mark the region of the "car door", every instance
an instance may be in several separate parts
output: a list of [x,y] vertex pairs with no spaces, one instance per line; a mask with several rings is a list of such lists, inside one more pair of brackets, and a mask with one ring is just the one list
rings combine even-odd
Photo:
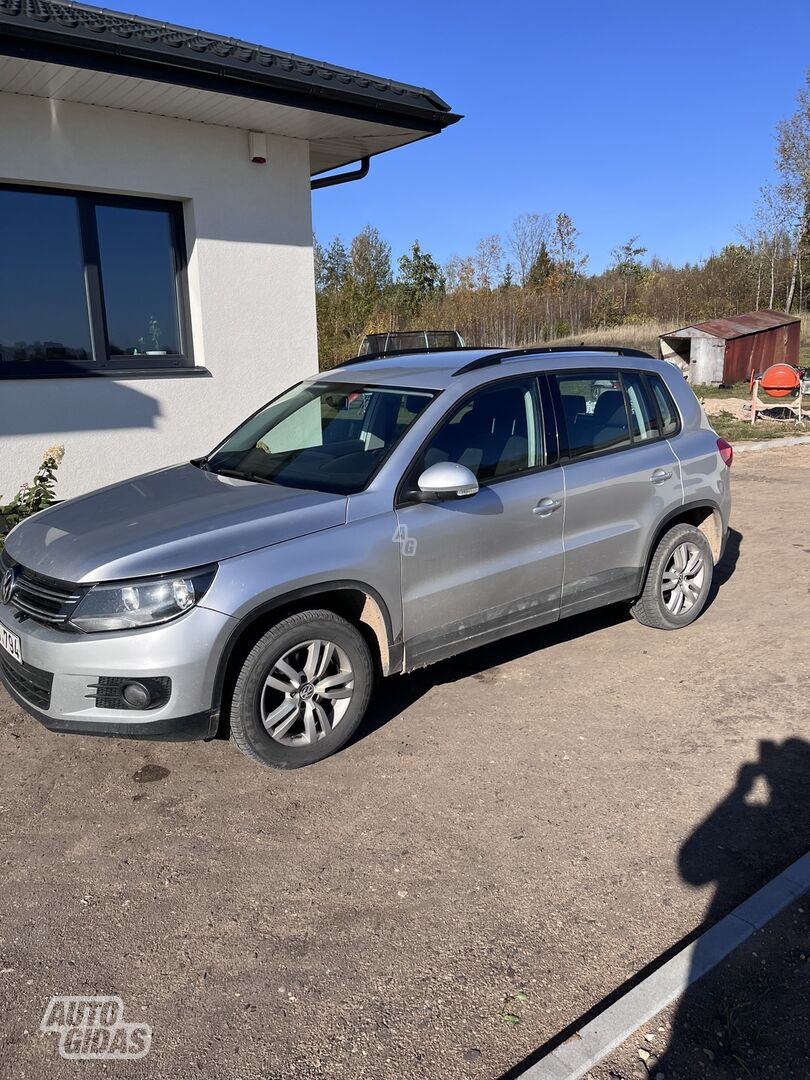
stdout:
[[[563,477],[542,418],[552,412],[549,399],[544,414],[534,377],[501,380],[476,391],[452,407],[422,449],[403,481],[396,511],[400,544],[406,668],[419,666],[529,626],[558,619],[563,567]],[[472,497],[427,502],[413,498],[420,472],[439,461],[456,461],[473,470],[480,488]]]
[[633,597],[640,591],[651,535],[668,509],[683,504],[680,464],[663,434],[660,419],[641,373],[615,370],[562,372],[549,377],[561,427],[566,499],[564,535],[565,567],[561,606],[562,616]]

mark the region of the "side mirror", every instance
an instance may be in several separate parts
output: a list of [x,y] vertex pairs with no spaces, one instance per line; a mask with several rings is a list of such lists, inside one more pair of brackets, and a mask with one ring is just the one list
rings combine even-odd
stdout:
[[451,462],[440,462],[428,468],[419,476],[418,483],[419,492],[424,496],[440,499],[461,498],[472,496],[478,492],[479,486],[475,475],[466,467],[460,464]]

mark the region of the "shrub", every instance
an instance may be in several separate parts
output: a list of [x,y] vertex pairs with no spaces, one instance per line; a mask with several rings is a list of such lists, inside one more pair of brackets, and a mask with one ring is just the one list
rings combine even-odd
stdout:
[[11,501],[4,505],[0,504],[0,550],[3,546],[5,537],[11,529],[24,519],[37,512],[46,508],[55,502],[56,472],[64,456],[64,446],[54,446],[46,449],[41,463],[31,483],[24,483]]

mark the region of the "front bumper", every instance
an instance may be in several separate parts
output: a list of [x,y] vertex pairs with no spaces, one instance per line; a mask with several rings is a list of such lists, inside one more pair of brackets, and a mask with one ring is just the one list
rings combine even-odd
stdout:
[[[206,739],[215,736],[219,717],[212,707],[216,666],[235,622],[228,616],[199,606],[173,622],[147,629],[99,634],[70,633],[40,624],[29,618],[20,623],[13,608],[0,604],[0,623],[21,639],[22,667],[0,653],[0,682],[19,705],[51,731],[139,738],[178,739]],[[169,677],[172,691],[167,702],[158,708],[145,710],[99,708],[96,704],[94,686],[102,676],[133,679]]]

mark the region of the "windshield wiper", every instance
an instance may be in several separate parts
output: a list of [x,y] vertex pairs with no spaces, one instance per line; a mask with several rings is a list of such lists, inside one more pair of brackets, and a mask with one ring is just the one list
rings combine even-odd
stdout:
[[206,470],[222,476],[240,479],[267,484],[273,484],[272,480],[254,473],[248,473],[233,469],[221,468],[213,468],[206,462]]

